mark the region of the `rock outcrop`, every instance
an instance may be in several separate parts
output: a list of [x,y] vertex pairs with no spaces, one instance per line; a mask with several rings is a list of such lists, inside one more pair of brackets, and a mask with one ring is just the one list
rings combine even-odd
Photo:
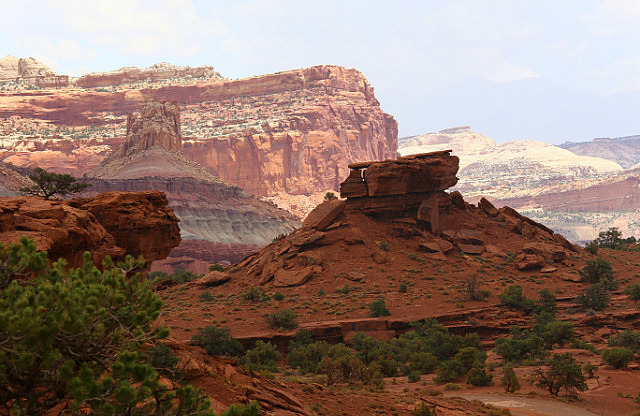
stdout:
[[81,176],[88,170],[97,166],[109,147],[123,142],[125,120],[128,113],[139,110],[147,100],[177,102],[181,110],[184,155],[198,163],[225,182],[237,185],[260,197],[268,197],[281,206],[306,215],[310,198],[315,206],[328,190],[337,191],[341,180],[349,173],[348,164],[360,160],[381,160],[395,157],[397,146],[397,122],[382,111],[370,84],[359,71],[335,66],[318,66],[232,81],[212,79],[173,85],[158,83],[123,86],[111,91],[76,88],[52,91],[9,91],[0,95],[0,124],[4,132],[0,157],[21,166],[39,166],[46,169]]
[[45,200],[39,197],[18,197],[0,198],[0,242],[4,245],[19,241],[22,236],[34,239],[39,250],[46,250],[52,261],[63,257],[72,267],[82,265],[82,256],[85,251],[91,252],[95,264],[99,264],[107,255],[116,260],[122,260],[126,254],[141,255],[149,262],[165,258],[173,247],[177,246],[180,240],[178,220],[168,206],[166,196],[160,192],[150,191],[137,193],[113,192],[79,200],[61,201]]
[[31,57],[27,58],[18,58],[8,55],[0,60],[0,83],[12,82],[17,83],[22,83],[40,88],[55,87],[65,87],[69,85],[69,77],[65,75],[58,75],[46,65]]
[[[477,206],[466,204],[458,192],[448,193],[444,190],[456,184],[458,161],[448,150],[392,160],[351,164],[352,172],[341,186],[341,195],[347,201],[327,200],[311,212],[300,229],[280,239],[239,264],[247,278],[263,285],[269,284],[275,287],[298,286],[317,278],[327,280],[329,276],[341,276],[331,268],[342,268],[340,253],[349,250],[349,261],[358,265],[357,258],[383,265],[391,262],[388,241],[403,239],[405,248],[415,244],[415,251],[427,253],[436,261],[462,255],[505,258],[511,252],[510,262],[515,270],[541,269],[551,264],[562,265],[577,249],[562,236],[507,207],[496,209],[487,199]],[[343,274],[347,280],[358,281],[366,279],[365,266]]]
[[199,262],[237,261],[251,252],[271,242],[274,237],[292,231],[296,221],[292,216],[269,203],[259,200],[237,186],[226,184],[195,162],[186,158],[182,152],[182,138],[180,130],[180,111],[176,104],[148,102],[141,111],[129,115],[127,125],[127,138],[124,144],[104,160],[99,167],[88,172],[85,176],[92,185],[90,192],[159,190],[165,192],[171,206],[180,220],[180,228],[183,242],[164,264],[200,271]]
[[146,68],[128,67],[124,67],[114,71],[89,73],[75,80],[75,85],[85,88],[113,86],[116,86],[141,82],[149,82],[167,80],[174,78],[184,78],[218,80],[224,80],[224,78],[210,66],[194,67],[182,67],[163,62]]

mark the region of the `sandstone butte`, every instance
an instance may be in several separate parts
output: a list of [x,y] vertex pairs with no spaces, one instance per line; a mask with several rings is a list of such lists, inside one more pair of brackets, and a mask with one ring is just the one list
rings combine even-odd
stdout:
[[100,264],[107,254],[117,261],[122,260],[127,253],[137,257],[141,255],[149,262],[166,258],[172,248],[178,245],[180,241],[178,222],[163,193],[155,191],[145,192],[107,192],[94,197],[63,201],[45,200],[39,197],[14,197],[0,198],[0,243],[5,246],[10,243],[19,241],[22,235],[34,239],[38,250],[46,250],[52,262],[64,257],[71,267],[81,266],[83,253],[87,251],[91,252],[95,264]]
[[80,176],[100,163],[113,145],[124,141],[122,126],[127,114],[142,107],[147,100],[176,102],[182,108],[183,148],[185,156],[199,163],[222,181],[239,186],[259,197],[268,197],[282,206],[303,215],[319,201],[326,191],[337,191],[340,182],[349,172],[347,165],[353,161],[395,158],[397,146],[397,122],[381,110],[372,87],[359,71],[335,66],[317,66],[237,80],[203,79],[192,78],[193,82],[173,85],[150,82],[133,85],[118,85],[111,89],[67,88],[30,91],[0,91],[0,118],[4,135],[0,152],[3,161],[20,166],[38,167]]
[[180,222],[182,241],[165,262],[157,262],[154,267],[165,265],[167,270],[178,267],[196,272],[206,272],[210,264],[225,261],[236,262],[269,243],[275,236],[291,232],[297,223],[296,218],[268,202],[261,201],[240,188],[223,182],[197,163],[184,157],[180,121],[180,107],[176,104],[150,101],[138,112],[130,113],[127,118],[126,141],[114,150],[98,167],[87,172],[84,177],[93,185],[88,192],[159,190],[166,193],[169,202]]

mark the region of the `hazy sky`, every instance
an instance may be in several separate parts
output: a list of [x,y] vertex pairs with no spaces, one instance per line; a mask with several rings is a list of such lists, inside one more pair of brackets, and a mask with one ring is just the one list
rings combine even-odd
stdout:
[[371,81],[383,110],[395,116],[399,123],[401,136],[423,133],[469,123],[478,131],[500,141],[526,138],[556,142],[572,139],[640,134],[640,117],[636,116],[640,97],[640,0],[482,0],[402,1],[244,0],[226,1],[156,0],[116,0],[102,1],[80,0],[37,1],[0,0],[0,55],[33,56],[49,64],[58,73],[78,75],[91,71],[111,70],[126,66],[146,66],[163,61],[181,65],[213,65],[224,77],[237,78],[320,64],[335,64],[358,69]]

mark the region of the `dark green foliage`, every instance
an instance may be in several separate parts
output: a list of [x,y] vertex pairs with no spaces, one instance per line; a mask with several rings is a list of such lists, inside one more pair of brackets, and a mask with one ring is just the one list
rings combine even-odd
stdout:
[[640,283],[634,283],[625,287],[624,292],[626,294],[632,299],[636,301],[640,300]]
[[583,365],[582,369],[584,374],[587,379],[596,378],[595,374],[598,370],[598,366],[590,363],[587,363]]
[[225,269],[223,265],[219,264],[214,264],[209,266],[209,271],[217,271],[224,272]]
[[301,345],[292,348],[290,344],[288,356],[289,364],[292,368],[299,368],[304,373],[321,373],[321,362],[323,358],[327,356],[331,346],[330,344],[324,341],[318,341],[305,345]]
[[325,197],[324,195],[324,200],[327,201],[335,199],[337,199],[336,195],[332,192],[326,192]]
[[215,326],[207,326],[199,333],[192,338],[192,342],[203,347],[209,355],[218,356],[238,356],[243,353],[243,348],[240,342],[231,336],[229,329]]
[[626,330],[608,338],[608,345],[616,347],[623,347],[630,350],[640,359],[640,332],[630,330]]
[[257,287],[251,287],[248,291],[242,294],[242,298],[246,301],[257,303],[258,302],[266,302],[271,298],[269,294],[267,294],[263,288]]
[[623,241],[621,238],[621,233],[616,227],[611,227],[606,231],[602,231],[599,233],[599,237],[595,240],[593,242],[597,243],[598,246],[607,248],[616,249],[620,247]]
[[576,303],[585,308],[591,309],[595,311],[601,311],[607,308],[609,304],[609,290],[606,285],[606,283],[598,283],[591,286],[583,293],[578,295],[576,299]]
[[20,194],[29,195],[42,196],[47,200],[56,195],[63,197],[67,195],[78,193],[88,188],[91,184],[77,182],[77,179],[68,174],[58,174],[53,172],[49,172],[40,168],[35,168],[32,174],[27,176],[34,182],[34,186],[24,187],[19,190]]
[[586,243],[585,246],[585,250],[589,253],[593,255],[597,255],[599,246],[597,240],[596,240]]
[[408,289],[406,284],[405,283],[401,283],[399,286],[399,292],[402,293],[407,293]]
[[[19,248],[14,245],[0,250],[0,258],[9,259],[0,269],[5,287],[0,290],[0,400],[7,414],[47,414],[49,409],[65,401],[73,414],[78,413],[81,407],[92,414],[170,414],[181,406],[185,414],[211,415],[207,398],[191,386],[171,388],[160,381],[160,376],[151,363],[171,366],[174,360],[166,351],[145,353],[142,348],[145,343],[156,341],[168,335],[168,329],[154,325],[161,310],[161,300],[150,290],[149,281],[132,272],[142,264],[130,257],[116,267],[110,259],[105,260],[102,271],[92,265],[90,253],[85,253],[83,267],[68,270],[63,260],[48,267],[43,256],[32,251],[33,242],[23,238]],[[26,284],[24,276],[31,276]]]
[[214,298],[210,291],[203,291],[199,296],[199,300],[203,302],[210,302],[214,300]]
[[615,347],[610,349],[606,349],[601,353],[602,362],[616,369],[626,368],[629,363],[633,359],[634,355],[633,351],[625,348]]
[[180,284],[192,281],[202,276],[184,270],[177,267],[172,274],[168,274],[164,272],[153,272],[149,273],[149,278],[154,284],[163,283]]
[[245,355],[240,359],[240,363],[244,366],[255,371],[264,371],[277,372],[277,363],[280,361],[281,355],[277,350],[275,346],[269,342],[265,342],[261,340],[258,340],[253,348],[246,351]]
[[149,351],[150,363],[155,369],[164,374],[172,375],[175,374],[176,366],[179,360],[175,355],[169,346],[163,343],[156,343],[156,345]]
[[221,416],[259,416],[261,408],[257,401],[252,401],[245,405],[237,404],[231,405],[228,410],[226,410]]
[[588,260],[584,268],[579,272],[586,282],[595,284],[600,283],[608,290],[613,290],[618,286],[613,276],[613,271],[610,264],[605,260],[601,258],[598,258],[594,260]]
[[557,312],[556,298],[548,289],[544,289],[539,292],[539,299],[535,303],[535,309],[537,313],[541,313],[545,312],[550,314],[554,317]]
[[420,381],[421,376],[421,372],[419,371],[411,371],[408,375],[408,382],[410,383],[414,383]]
[[560,321],[556,319],[545,324],[542,329],[540,334],[544,340],[546,349],[550,349],[556,344],[561,347],[566,343],[571,341],[575,336],[573,326],[570,322]]
[[486,386],[492,384],[493,375],[486,373],[486,370],[483,364],[478,363],[471,368],[467,374],[467,384],[471,385],[475,387]]
[[455,381],[467,372],[463,363],[458,360],[449,360],[447,361],[441,362],[438,368],[437,374],[433,381],[439,383],[446,383]]
[[348,284],[345,284],[344,286],[335,290],[336,293],[343,294],[345,295],[350,293],[352,289],[350,288]]
[[555,354],[547,364],[548,368],[545,370],[538,368],[535,373],[536,380],[539,387],[547,389],[550,394],[557,396],[562,388],[565,392],[565,396],[574,395],[578,391],[584,391],[587,387],[585,379],[580,366],[576,364],[574,358],[568,353],[564,354]]
[[386,306],[385,301],[382,299],[378,299],[370,304],[369,307],[369,316],[372,317],[379,317],[388,316],[391,314],[387,307]]
[[519,390],[521,386],[513,368],[512,364],[506,364],[503,368],[503,376],[501,381],[506,393],[513,393]]
[[435,408],[434,406],[429,405],[424,402],[421,402],[420,405],[415,408],[412,413],[412,416],[434,416],[436,415]]
[[524,296],[522,288],[520,285],[509,285],[503,294],[499,294],[498,296],[500,299],[502,305],[508,306],[516,309],[520,309],[527,310],[532,309],[534,305],[533,301]]
[[289,330],[297,328],[296,313],[289,309],[283,309],[277,312],[268,314],[266,318],[268,323],[272,329],[282,329]]
[[507,362],[521,362],[526,359],[532,359],[544,357],[544,352],[545,340],[539,335],[532,331],[524,331],[515,325],[510,331],[513,338],[498,338],[495,342],[495,351],[504,358]]
[[280,301],[284,300],[284,295],[282,293],[278,292],[277,292],[273,294],[273,299],[276,301]]

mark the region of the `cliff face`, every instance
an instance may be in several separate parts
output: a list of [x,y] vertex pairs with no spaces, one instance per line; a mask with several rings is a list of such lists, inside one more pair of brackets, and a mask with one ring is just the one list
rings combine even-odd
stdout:
[[52,87],[64,87],[69,85],[69,77],[64,75],[58,75],[46,65],[31,57],[27,58],[18,58],[8,55],[0,60],[0,83],[11,82],[21,82],[27,85],[34,86],[41,88]]
[[[57,157],[65,162],[64,171],[80,176],[105,156],[100,150],[100,143],[124,141],[126,114],[142,107],[146,100],[178,102],[181,110],[184,156],[198,162],[221,180],[240,186],[258,196],[268,196],[286,206],[292,195],[323,195],[326,191],[338,189],[341,179],[348,174],[347,164],[359,160],[387,159],[395,157],[397,146],[397,123],[390,115],[383,113],[368,82],[359,71],[335,66],[319,66],[233,81],[207,80],[177,85],[120,86],[111,92],[79,88],[52,91],[0,91],[0,116],[5,118],[2,125],[4,134],[0,158],[21,165],[34,165],[37,160],[43,168],[58,171]],[[31,142],[48,143],[37,148]],[[48,156],[53,149],[58,149],[55,157]]]
[[35,239],[38,250],[47,250],[50,258],[53,262],[62,256],[73,267],[82,265],[82,256],[85,251],[91,251],[94,263],[99,264],[108,254],[115,260],[122,260],[126,254],[141,255],[149,262],[165,258],[173,247],[177,246],[180,241],[178,220],[168,206],[166,196],[159,192],[151,191],[134,193],[113,192],[79,200],[61,201],[44,200],[38,197],[20,197],[0,198],[0,241],[3,245],[18,241],[22,235]]

